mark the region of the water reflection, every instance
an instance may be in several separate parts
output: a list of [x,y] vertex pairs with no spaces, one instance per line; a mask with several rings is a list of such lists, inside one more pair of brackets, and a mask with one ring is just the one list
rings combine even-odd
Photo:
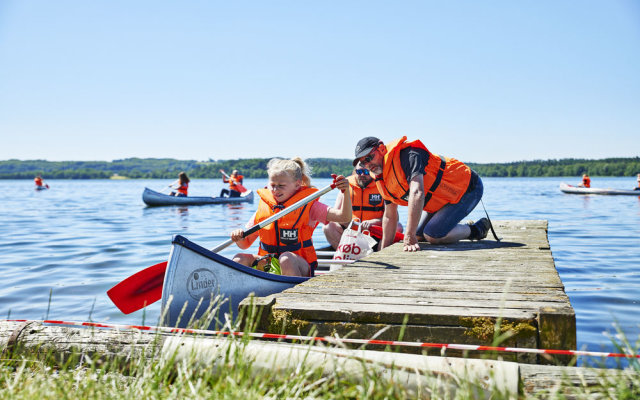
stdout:
[[181,207],[176,207],[174,211],[176,211],[177,214],[182,217],[187,217],[189,213],[189,208],[186,206],[179,206]]

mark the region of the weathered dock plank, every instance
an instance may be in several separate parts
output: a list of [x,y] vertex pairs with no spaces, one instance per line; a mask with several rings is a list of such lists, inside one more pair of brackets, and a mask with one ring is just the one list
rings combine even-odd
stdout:
[[[378,338],[396,339],[402,331],[403,339],[427,342],[491,345],[494,338],[494,328],[497,321],[501,321],[501,330],[513,335],[501,345],[555,349],[576,349],[575,314],[555,267],[547,236],[547,221],[495,221],[494,226],[502,241],[485,240],[478,242],[462,241],[454,245],[433,245],[421,243],[422,252],[403,252],[400,243],[332,273],[317,277],[286,291],[261,299],[246,299],[241,306],[254,302],[263,308],[263,318],[258,330],[307,334],[313,330],[318,334],[369,338],[376,334]],[[534,354],[503,354],[503,358],[530,363],[541,362]]]

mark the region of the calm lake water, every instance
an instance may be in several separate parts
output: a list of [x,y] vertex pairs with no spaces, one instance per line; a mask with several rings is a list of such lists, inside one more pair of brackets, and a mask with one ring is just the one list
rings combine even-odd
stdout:
[[[0,231],[0,318],[87,320],[118,323],[155,324],[159,315],[159,302],[130,315],[122,315],[105,293],[113,285],[136,272],[167,258],[172,235],[181,234],[209,249],[226,240],[230,231],[243,227],[257,207],[257,201],[253,204],[146,208],[140,197],[145,186],[160,190],[172,180],[50,180],[51,190],[38,192],[33,189],[33,182],[25,180],[0,180],[0,214],[3,225]],[[560,182],[578,183],[578,177],[571,180],[560,178],[484,178],[485,190],[484,202],[492,219],[545,219],[549,221],[549,238],[556,265],[577,316],[578,349],[615,351],[605,332],[615,334],[614,324],[619,326],[634,343],[640,334],[640,198],[635,196],[587,196],[562,194],[558,188]],[[218,195],[223,184],[218,180],[192,180],[190,191],[191,195]],[[634,188],[635,178],[592,178],[593,187]],[[256,189],[264,186],[265,180],[246,180],[245,187]],[[313,239],[317,247],[327,244],[319,227]],[[323,197],[322,202],[333,206],[336,193],[332,192]],[[233,245],[220,253],[230,257],[239,250]],[[469,217],[476,220],[484,215],[480,205]],[[325,187],[330,180],[315,179],[316,187]],[[401,222],[406,223],[406,208],[401,207]]]

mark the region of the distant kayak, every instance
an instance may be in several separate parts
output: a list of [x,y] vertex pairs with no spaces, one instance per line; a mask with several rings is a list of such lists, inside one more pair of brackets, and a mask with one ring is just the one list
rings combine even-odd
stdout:
[[37,186],[36,185],[35,190],[39,191],[41,190],[45,190],[49,189],[49,186],[47,185],[45,186]]
[[606,188],[588,188],[576,186],[569,185],[565,183],[560,183],[560,190],[565,193],[572,194],[586,194],[609,195],[631,195],[640,196],[640,190],[629,190]]
[[155,191],[148,188],[145,188],[142,196],[143,202],[149,206],[183,205],[194,205],[217,204],[252,202],[254,198],[253,191],[249,190],[241,195],[240,197],[217,197],[195,196],[188,196],[184,197],[172,196]]

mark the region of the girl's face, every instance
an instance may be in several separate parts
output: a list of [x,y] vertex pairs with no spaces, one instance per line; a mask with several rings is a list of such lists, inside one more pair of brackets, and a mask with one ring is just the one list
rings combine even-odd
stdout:
[[301,180],[295,180],[289,175],[285,173],[274,175],[269,177],[269,187],[277,202],[282,203],[286,201],[290,198],[301,188],[302,184]]

